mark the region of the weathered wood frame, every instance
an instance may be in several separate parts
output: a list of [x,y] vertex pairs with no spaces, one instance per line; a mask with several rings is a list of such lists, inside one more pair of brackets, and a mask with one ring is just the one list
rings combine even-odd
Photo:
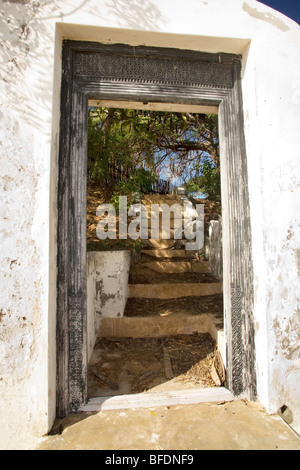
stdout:
[[63,45],[58,197],[58,288],[57,311],[57,416],[61,417],[77,410],[87,399],[86,262],[86,191],[87,151],[87,112],[89,99],[187,104],[210,106],[218,106],[221,159],[223,226],[224,311],[227,352],[227,387],[236,396],[254,397],[256,393],[255,359],[253,313],[253,284],[247,164],[243,128],[243,116],[241,82],[241,57],[229,54],[210,54],[184,50],[111,45],[72,41],[64,41]]

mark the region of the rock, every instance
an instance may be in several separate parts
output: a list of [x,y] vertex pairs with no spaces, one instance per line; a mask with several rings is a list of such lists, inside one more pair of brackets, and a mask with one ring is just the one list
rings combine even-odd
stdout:
[[291,410],[285,405],[284,405],[278,409],[278,413],[281,418],[288,424],[291,424],[293,421],[293,415]]

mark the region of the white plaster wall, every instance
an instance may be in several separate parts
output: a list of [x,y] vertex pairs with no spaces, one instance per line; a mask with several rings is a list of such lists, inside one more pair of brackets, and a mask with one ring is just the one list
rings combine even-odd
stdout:
[[38,20],[40,10],[32,4],[23,5],[19,3],[1,2],[0,31],[1,42],[0,119],[0,140],[1,144],[0,165],[0,263],[1,277],[0,300],[1,321],[0,326],[0,420],[0,447],[5,449],[14,448],[31,448],[36,445],[37,437],[44,434],[55,415],[55,339],[54,318],[55,292],[54,285],[56,261],[53,250],[49,258],[50,229],[49,204],[49,195],[52,146],[51,142],[54,36],[54,26]]
[[299,388],[300,379],[299,326],[299,201],[300,95],[300,28],[294,22],[254,0],[127,0],[49,0],[33,2],[25,0],[1,0],[1,76],[0,87],[1,119],[0,139],[1,145],[0,184],[1,195],[0,250],[1,285],[0,406],[0,444],[2,448],[32,448],[52,424],[55,414],[55,365],[56,193],[59,110],[60,56],[62,38],[185,48],[214,52],[242,53],[244,58],[243,83],[246,147],[248,160],[254,260],[256,343],[259,400],[271,413],[285,403],[294,413],[294,427],[299,430],[300,417]]
[[98,334],[102,318],[115,318],[123,316],[128,296],[128,282],[131,256],[129,251],[118,251],[94,252],[87,252],[87,304],[88,302],[87,314],[88,330],[87,328],[88,344],[88,360],[90,359]]

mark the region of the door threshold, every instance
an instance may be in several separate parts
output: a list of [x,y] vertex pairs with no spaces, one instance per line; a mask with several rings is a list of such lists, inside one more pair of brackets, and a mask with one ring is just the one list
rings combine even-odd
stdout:
[[99,412],[103,410],[110,410],[144,408],[149,408],[162,406],[179,405],[186,405],[202,403],[206,402],[210,403],[215,402],[224,402],[233,401],[234,397],[231,392],[224,387],[213,387],[211,388],[195,388],[187,390],[182,390],[158,392],[146,392],[138,394],[133,394],[108,397],[95,397],[88,399],[88,402],[80,407],[79,412]]

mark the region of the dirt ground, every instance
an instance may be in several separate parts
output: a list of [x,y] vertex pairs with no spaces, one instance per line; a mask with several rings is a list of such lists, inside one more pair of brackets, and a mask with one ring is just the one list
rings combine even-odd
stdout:
[[161,338],[99,338],[94,349],[94,354],[88,372],[88,391],[89,397],[96,396],[109,396],[145,392],[170,383],[180,388],[187,387],[216,387],[215,383],[211,376],[211,372],[216,346],[210,335],[206,334],[169,336]]

